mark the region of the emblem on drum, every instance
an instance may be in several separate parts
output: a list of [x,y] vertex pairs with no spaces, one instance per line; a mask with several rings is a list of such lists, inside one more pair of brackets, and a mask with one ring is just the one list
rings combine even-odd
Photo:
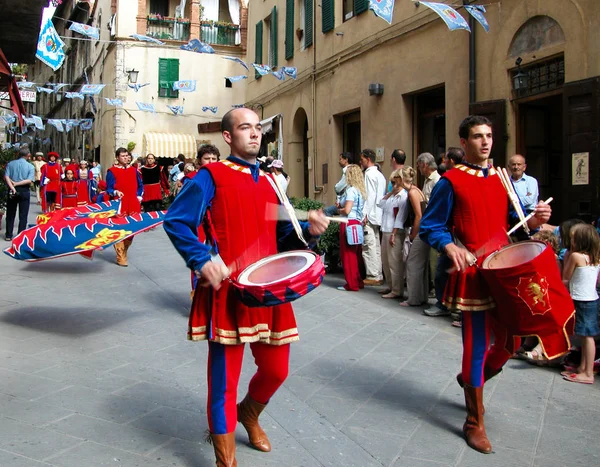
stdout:
[[533,314],[544,314],[551,309],[548,291],[548,280],[537,273],[531,277],[520,277],[518,286],[516,287],[519,296],[526,304]]

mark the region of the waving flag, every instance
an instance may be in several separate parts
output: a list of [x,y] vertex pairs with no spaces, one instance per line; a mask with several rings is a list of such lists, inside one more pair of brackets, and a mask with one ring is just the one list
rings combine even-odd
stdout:
[[136,106],[137,104],[139,110],[142,111],[154,113],[157,113],[153,104],[149,103],[137,102],[136,100]]
[[35,122],[33,118],[31,117],[25,117],[24,115],[23,119],[24,123],[29,126],[30,125],[34,125],[35,127]]
[[381,18],[390,24],[392,24],[392,20],[394,5],[394,0],[369,0],[369,9],[372,10],[375,15]]
[[240,81],[244,79],[247,79],[247,75],[239,75],[235,76],[225,77],[227,79],[231,82],[236,82]]
[[100,33],[98,28],[90,26],[85,24],[73,22],[69,28],[69,30],[79,33],[83,35],[94,39],[99,40],[100,36]]
[[78,99],[84,100],[84,96],[82,93],[78,92],[65,92],[65,97],[71,99],[79,98]]
[[182,81],[177,81],[173,82],[172,88],[174,91],[191,92],[195,91],[196,89],[196,80],[180,80]]
[[28,89],[34,86],[35,83],[27,81],[19,81],[18,80],[17,85],[19,88],[26,88]]
[[63,124],[62,120],[58,119],[48,119],[47,123],[50,125],[54,126],[59,132],[63,132],[64,130]]
[[448,28],[452,31],[458,29],[464,29],[470,32],[470,28],[466,20],[455,10],[451,7],[443,3],[439,3],[420,1],[420,4],[425,6],[429,8],[438,14],[446,24]]
[[243,104],[236,104],[232,105],[232,108],[243,108],[246,106]]
[[273,71],[270,73],[278,79],[278,80],[285,81],[286,77],[285,73],[281,69],[277,71]]
[[34,115],[32,115],[32,119],[36,128],[42,130],[46,129],[45,128],[45,127],[42,120],[43,119],[38,116]]
[[271,67],[268,65],[262,65],[253,63],[252,65],[256,71],[258,73],[262,76],[266,75],[271,71]]
[[205,53],[214,54],[215,52],[213,48],[209,45],[204,43],[197,39],[193,39],[187,43],[189,44],[182,45],[180,49],[200,53]]
[[182,106],[175,106],[167,105],[168,108],[172,111],[174,115],[183,115],[184,107]]
[[55,71],[61,67],[65,59],[64,47],[65,45],[54,28],[52,21],[48,18],[46,22],[42,27],[39,35],[36,54],[36,57]]
[[249,67],[248,66],[242,59],[238,57],[226,56],[222,56],[221,58],[233,61],[240,64],[241,65],[247,70],[249,71]]
[[135,90],[135,92],[137,92],[143,87],[150,85],[150,84],[151,83],[147,82],[143,84],[133,83],[135,84],[128,84],[128,87]]
[[71,129],[80,125],[80,121],[75,119],[63,119],[62,122],[65,127],[67,133],[70,132]]
[[14,115],[4,115],[0,117],[0,118],[4,123],[5,125],[9,125],[15,122],[16,120],[16,116]]
[[218,110],[218,107],[216,106],[203,106],[202,109],[203,112],[209,111],[213,113],[214,114],[216,114]]
[[53,88],[55,92],[57,92],[64,87],[68,85],[67,84],[59,83],[55,84],[51,83],[48,83],[45,85]]
[[54,90],[52,89],[39,86],[36,86],[37,92],[42,92],[47,94],[51,94],[54,93]]
[[465,5],[464,8],[479,22],[486,32],[489,32],[489,25],[484,15],[482,14],[486,12],[485,6],[481,5]]
[[93,125],[93,119],[84,119],[80,120],[80,128],[85,131],[87,130],[91,130]]
[[133,35],[128,36],[137,40],[147,42],[154,43],[160,45],[164,45],[165,43],[155,38],[149,36],[137,34],[131,34]]
[[106,85],[102,84],[86,84],[81,87],[80,92],[81,94],[88,95],[96,95],[100,93]]
[[297,68],[295,67],[285,67],[285,66],[280,69],[285,73],[285,74],[293,79],[296,79],[297,77]]
[[123,103],[122,99],[114,98],[116,99],[104,98],[106,101],[108,105],[112,105],[118,107],[122,107]]

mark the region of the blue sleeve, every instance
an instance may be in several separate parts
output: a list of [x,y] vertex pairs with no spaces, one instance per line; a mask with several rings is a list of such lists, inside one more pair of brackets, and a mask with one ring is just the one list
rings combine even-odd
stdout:
[[12,163],[11,165],[10,162],[6,165],[5,172],[5,176],[6,176],[12,180],[13,180],[12,170]]
[[[277,243],[278,251],[281,252],[293,250],[305,250],[306,246],[298,237],[290,221],[278,221],[277,226]],[[309,232],[309,223],[306,221],[299,221],[304,239],[308,242],[310,249],[314,247],[320,237],[313,237]]]
[[109,170],[106,175],[106,179],[107,187],[106,191],[110,196],[114,196],[115,184],[115,178],[111,171]]
[[28,167],[26,179],[33,181],[35,180],[35,173],[33,165],[30,165],[30,167]]
[[138,184],[137,191],[137,196],[142,196],[143,194],[143,184],[140,172],[138,171],[136,171],[137,181],[137,186]]
[[200,271],[204,264],[210,260],[210,246],[201,243],[198,239],[198,229],[215,194],[215,187],[213,179],[208,170],[200,170],[197,175],[186,183],[169,208],[163,224],[165,230],[174,246],[191,270]]
[[445,178],[441,178],[435,186],[432,191],[428,206],[421,220],[419,230],[419,235],[422,240],[438,251],[443,252],[444,247],[448,244],[454,242],[450,230],[451,218],[454,202],[454,195],[451,183]]

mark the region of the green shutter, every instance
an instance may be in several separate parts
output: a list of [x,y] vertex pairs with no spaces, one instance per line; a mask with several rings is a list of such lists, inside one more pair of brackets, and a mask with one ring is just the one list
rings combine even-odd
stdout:
[[178,97],[179,91],[173,91],[173,84],[175,81],[179,81],[179,59],[169,59],[169,97]]
[[304,30],[305,44],[306,49],[313,44],[313,0],[305,0],[305,26]]
[[334,0],[322,0],[322,32],[326,33],[333,30],[335,25],[334,14]]
[[[262,20],[256,24],[255,45],[255,63],[259,65],[263,63],[262,55],[263,41],[263,24]],[[255,79],[259,79],[261,75],[257,72],[255,72]]]
[[158,80],[159,86],[158,93],[159,97],[167,97],[168,91],[167,92],[168,87],[169,73],[169,60],[167,59],[159,58],[159,73]]
[[354,14],[355,16],[360,14],[368,10],[369,4],[369,0],[354,0]]
[[277,8],[278,7],[274,6],[272,11],[271,18],[271,50],[270,65],[275,68],[278,64],[278,23]]
[[286,0],[286,18],[285,41],[285,59],[288,60],[292,59],[294,54],[294,0]]

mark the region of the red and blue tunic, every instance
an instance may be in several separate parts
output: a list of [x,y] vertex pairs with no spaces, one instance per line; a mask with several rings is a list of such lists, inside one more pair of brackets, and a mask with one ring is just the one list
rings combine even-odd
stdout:
[[138,196],[141,197],[143,193],[143,186],[140,175],[136,168],[132,166],[126,167],[114,166],[107,170],[107,193],[113,198],[115,190],[122,192],[120,215],[126,215],[137,214],[141,212],[141,205]]
[[77,195],[78,181],[74,179],[70,180],[64,179],[61,184],[62,200],[62,207],[64,208],[77,207]]

